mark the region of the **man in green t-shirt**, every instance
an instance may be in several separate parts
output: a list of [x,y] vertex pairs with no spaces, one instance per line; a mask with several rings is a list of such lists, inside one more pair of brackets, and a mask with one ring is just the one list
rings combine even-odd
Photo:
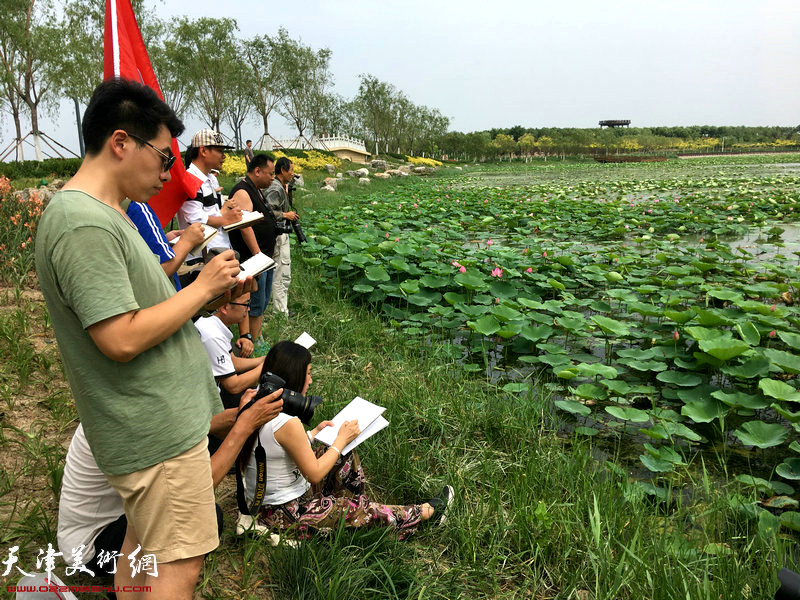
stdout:
[[[170,139],[183,131],[183,123],[149,87],[119,79],[103,82],[93,93],[82,123],[87,155],[76,175],[52,199],[40,220],[36,242],[36,268],[81,421],[99,467],[123,499],[129,526],[121,552],[127,556],[155,555],[157,570],[133,572],[122,558],[115,574],[115,585],[150,586],[154,598],[191,599],[204,555],[218,545],[211,468],[206,446],[210,417],[223,410],[204,348],[189,318],[219,294],[237,295],[252,289],[252,279],[238,283],[239,266],[232,251],[223,252],[204,267],[195,282],[177,293],[121,206],[125,199],[143,203],[163,188],[175,159],[170,152]],[[233,423],[221,450],[229,467],[248,434]],[[122,592],[118,598],[135,598],[138,594]]]

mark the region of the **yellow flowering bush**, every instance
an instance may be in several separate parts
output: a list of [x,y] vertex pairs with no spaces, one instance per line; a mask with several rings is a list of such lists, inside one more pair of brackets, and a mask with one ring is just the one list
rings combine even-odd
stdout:
[[227,155],[223,163],[220,173],[226,176],[236,176],[243,177],[246,173],[246,164],[243,156]]
[[[311,150],[305,152],[306,157],[288,156],[281,151],[275,151],[271,152],[275,159],[286,157],[294,163],[294,171],[301,174],[304,169],[320,170],[324,168],[326,164],[330,164],[338,169],[341,165],[341,161],[338,157],[327,155],[317,151]],[[244,176],[246,172],[246,164],[243,156],[239,156],[232,155],[226,157],[221,170],[222,175]]]
[[432,167],[440,167],[444,164],[442,162],[429,158],[417,157],[407,156],[408,161],[415,165],[427,166]]

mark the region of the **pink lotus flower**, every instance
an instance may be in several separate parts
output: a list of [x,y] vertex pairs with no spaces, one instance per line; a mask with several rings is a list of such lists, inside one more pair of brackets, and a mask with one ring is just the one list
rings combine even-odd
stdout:
[[460,266],[459,271],[460,273],[464,273],[466,272],[466,268],[464,266]]
[[769,338],[775,338],[776,336],[776,329],[775,331],[774,329],[770,331],[768,335]]
[[495,303],[498,304],[500,304],[500,300],[499,297],[496,297],[495,299]]
[[395,238],[395,242],[399,242],[399,239],[401,238],[397,237]]
[[679,340],[680,336],[678,331],[676,330],[675,330],[672,335],[674,341],[675,339],[675,341]]
[[770,310],[774,312],[776,309],[776,304],[774,304],[770,306]]
[[525,271],[528,273],[532,273],[533,271],[532,267],[530,267]]
[[547,258],[547,251],[543,251],[542,256],[545,258]]
[[486,243],[488,247],[489,246],[493,244],[493,241],[490,239],[488,239]]
[[387,231],[385,237],[388,238],[389,238],[389,234]]
[[492,270],[491,275],[492,277],[496,277],[500,278],[503,274],[503,270],[499,267]]
[[524,248],[526,249],[523,249],[523,253],[525,256],[528,252],[528,248]]
[[452,261],[451,265],[452,264],[455,267],[461,267],[462,265],[457,261]]

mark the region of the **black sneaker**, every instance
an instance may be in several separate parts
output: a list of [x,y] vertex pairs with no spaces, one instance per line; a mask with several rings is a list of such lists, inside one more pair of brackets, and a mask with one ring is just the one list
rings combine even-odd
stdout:
[[446,523],[448,510],[454,499],[454,491],[451,485],[445,485],[437,496],[427,502],[429,504],[436,510],[430,520],[431,524],[438,526],[442,526]]

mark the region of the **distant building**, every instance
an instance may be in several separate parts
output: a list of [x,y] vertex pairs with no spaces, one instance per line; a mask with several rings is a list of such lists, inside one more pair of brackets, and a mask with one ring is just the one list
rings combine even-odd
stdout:
[[629,127],[631,122],[630,120],[600,120],[599,124],[601,128],[606,127],[614,128],[615,127]]
[[366,149],[364,141],[346,136],[336,135],[338,136],[323,136],[319,137],[313,136],[309,138],[301,137],[277,139],[267,148],[263,142],[258,149],[264,150],[297,149],[309,150],[314,149],[328,151],[335,154],[341,159],[346,159],[363,164],[367,163],[371,155]]

